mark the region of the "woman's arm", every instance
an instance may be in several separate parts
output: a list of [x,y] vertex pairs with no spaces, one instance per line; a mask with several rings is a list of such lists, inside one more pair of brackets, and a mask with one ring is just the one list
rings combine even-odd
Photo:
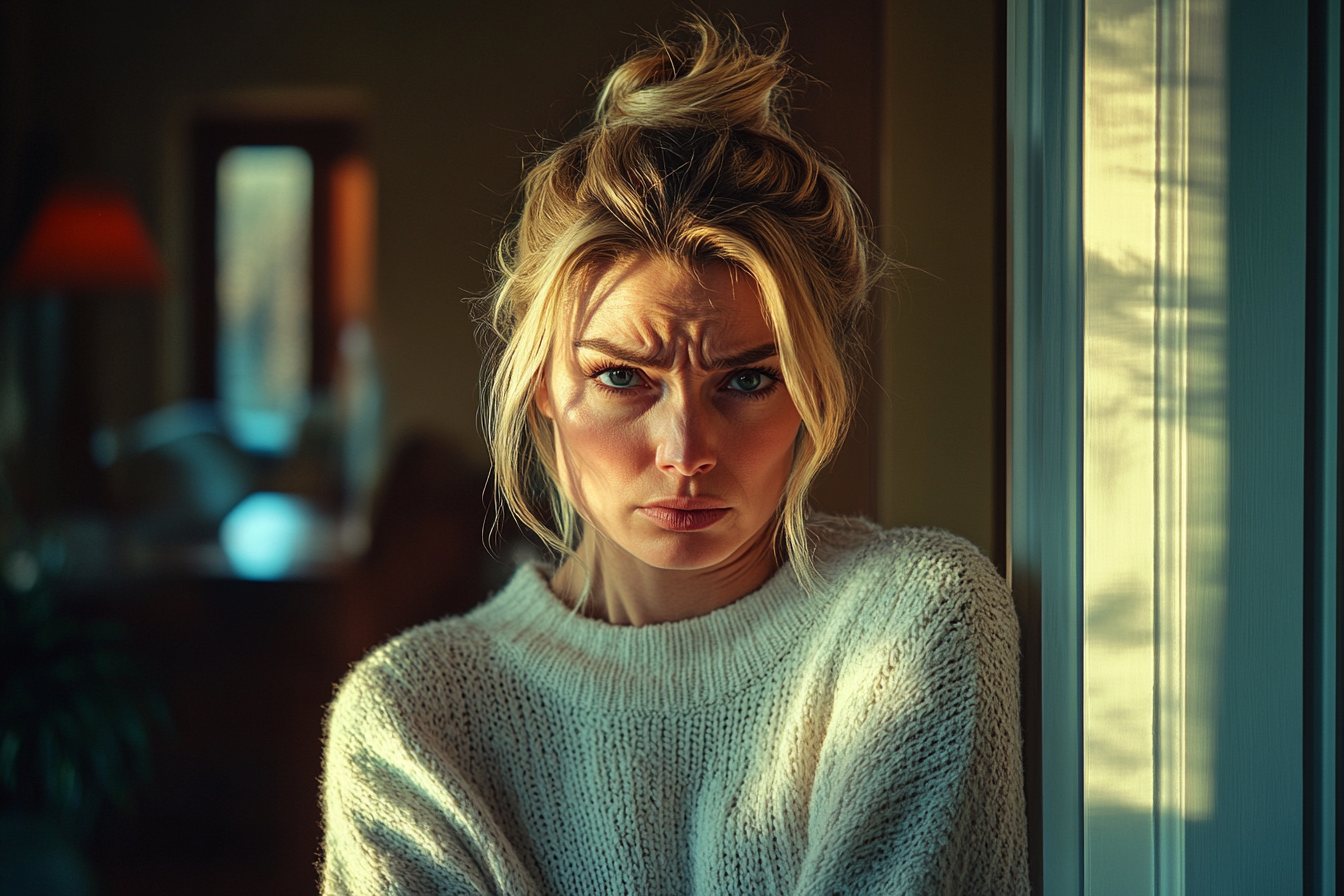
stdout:
[[322,885],[325,896],[374,896],[378,894],[492,894],[533,892],[511,851],[489,818],[478,809],[484,803],[449,766],[443,750],[419,734],[433,722],[419,717],[395,676],[372,658],[356,668],[344,682],[329,714],[323,785],[325,840]]
[[1005,584],[988,562],[964,541],[934,535],[936,552],[897,612],[898,622],[866,638],[875,648],[854,653],[852,676],[866,676],[865,686],[836,719],[820,760],[812,804],[808,848],[798,893],[1015,896],[1028,893],[1019,711],[1018,626]]

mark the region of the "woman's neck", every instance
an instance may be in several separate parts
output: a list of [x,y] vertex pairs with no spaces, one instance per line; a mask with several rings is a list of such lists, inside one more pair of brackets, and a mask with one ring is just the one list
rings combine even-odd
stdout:
[[778,568],[773,541],[774,525],[769,525],[728,559],[713,567],[697,570],[669,570],[650,566],[590,528],[573,558],[566,560],[551,579],[551,588],[558,597],[571,607],[577,604],[591,575],[591,587],[581,610],[586,615],[618,625],[638,626],[688,619],[708,614],[758,589]]

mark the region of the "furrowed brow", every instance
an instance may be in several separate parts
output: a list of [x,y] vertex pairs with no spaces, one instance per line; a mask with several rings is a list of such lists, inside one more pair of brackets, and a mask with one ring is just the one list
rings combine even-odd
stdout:
[[616,359],[636,366],[664,370],[670,366],[657,354],[650,355],[641,353],[637,350],[630,349],[600,338],[589,339],[575,340],[572,344],[575,349],[589,349],[597,351]]
[[[575,340],[572,345],[576,349],[585,348],[598,351],[618,360],[634,365],[651,369],[664,370],[670,366],[658,355],[647,355],[600,338],[591,339]],[[711,369],[722,370],[742,367],[754,364],[778,354],[777,345],[770,343],[749,349],[735,355],[715,360],[710,365]]]

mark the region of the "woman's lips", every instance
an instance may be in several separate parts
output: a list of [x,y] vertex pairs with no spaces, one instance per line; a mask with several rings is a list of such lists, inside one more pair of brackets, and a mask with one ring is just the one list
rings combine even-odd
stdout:
[[716,507],[697,509],[683,509],[660,505],[641,506],[637,509],[662,528],[672,531],[694,531],[706,528],[715,524],[730,512],[730,508]]

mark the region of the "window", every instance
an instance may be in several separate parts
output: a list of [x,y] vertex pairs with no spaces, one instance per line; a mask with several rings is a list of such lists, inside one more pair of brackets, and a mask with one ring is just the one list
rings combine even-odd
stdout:
[[297,146],[237,146],[226,151],[217,165],[216,291],[217,309],[216,373],[219,405],[224,426],[237,445],[258,453],[288,454],[297,442],[299,428],[308,412],[312,351],[311,327],[312,279],[310,273],[313,166],[308,152]]
[[284,456],[295,450],[302,429],[317,404],[333,401],[345,365],[341,356],[368,343],[363,335],[371,305],[372,172],[360,153],[359,122],[348,118],[229,117],[199,118],[193,128],[193,359],[190,384],[193,397],[216,402],[224,428],[239,447],[258,454]]

